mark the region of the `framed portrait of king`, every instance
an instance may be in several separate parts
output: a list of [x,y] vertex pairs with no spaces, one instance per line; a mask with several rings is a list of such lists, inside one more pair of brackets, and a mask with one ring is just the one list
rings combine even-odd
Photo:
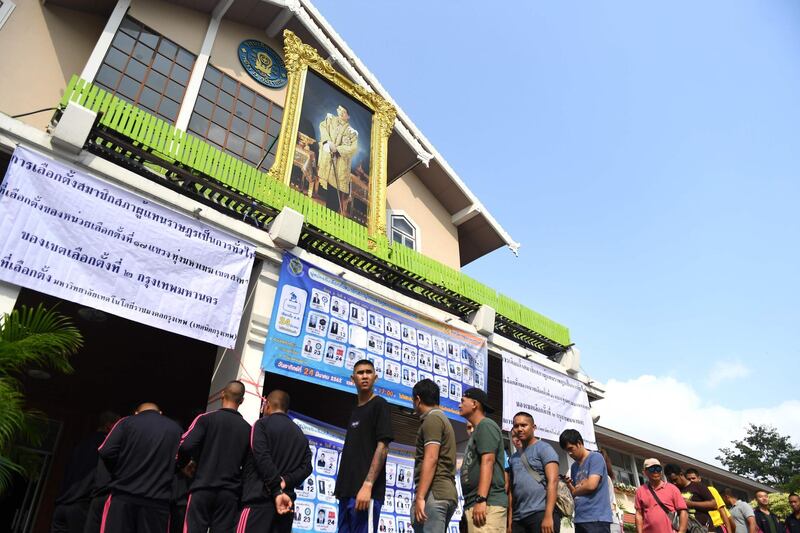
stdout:
[[288,76],[286,103],[275,162],[269,173],[318,204],[368,228],[370,237],[385,234],[385,217],[388,138],[392,131],[396,114],[395,108],[382,97],[354,83],[338,72],[312,47],[301,42],[297,36],[287,29],[284,33],[285,59]]

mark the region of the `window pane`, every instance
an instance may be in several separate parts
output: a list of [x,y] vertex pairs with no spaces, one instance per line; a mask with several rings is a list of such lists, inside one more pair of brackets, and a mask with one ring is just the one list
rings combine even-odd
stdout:
[[189,77],[189,70],[185,69],[182,67],[176,64],[171,71],[170,78],[174,80],[178,83],[185,86],[187,84]]
[[112,47],[109,51],[104,61],[104,63],[112,66],[120,71],[124,71],[126,64],[128,60],[128,56]]
[[247,137],[251,142],[259,146],[259,147],[264,145],[265,137],[264,133],[256,128],[251,127]]
[[180,49],[177,55],[177,63],[181,65],[187,69],[191,69],[194,63],[194,56],[189,52],[183,49]]
[[210,83],[217,86],[221,83],[222,79],[222,73],[215,68],[209,65],[206,70],[204,74],[204,80],[206,80]]
[[266,131],[267,125],[267,118],[264,114],[254,111],[253,116],[251,120],[251,124],[255,127],[261,130]]
[[244,157],[254,165],[258,164],[263,156],[263,151],[257,146],[249,142],[246,145],[245,150]]
[[211,122],[208,134],[208,139],[215,143],[219,145],[223,145],[224,144],[226,132],[224,128],[217,125]]
[[216,101],[216,97],[217,95],[218,89],[212,85],[207,81],[204,80],[201,84],[200,91],[199,89],[199,94],[203,96],[212,102]]
[[159,113],[169,117],[169,121],[173,122],[176,118],[178,113],[179,107],[178,103],[171,100],[167,98],[163,98],[160,105],[159,109]]
[[166,95],[172,99],[177,101],[181,101],[183,97],[185,91],[185,87],[180,85],[174,81],[170,80],[167,85]]
[[212,119],[215,123],[227,129],[228,121],[230,117],[230,113],[219,107],[216,107],[213,112]]
[[125,70],[125,74],[136,80],[140,81],[144,81],[147,68],[144,64],[131,58]]
[[137,38],[139,34],[140,30],[140,25],[131,19],[125,16],[120,26],[121,31],[130,35],[135,38]]
[[163,55],[171,61],[175,58],[176,53],[178,49],[177,45],[166,39],[162,39],[158,47],[159,53]]
[[271,117],[279,122],[282,120],[283,113],[283,109],[279,106],[277,104],[273,104],[272,106]]
[[152,70],[147,76],[146,85],[154,90],[159,93],[163,92],[166,84],[167,78],[164,76]]
[[414,235],[415,230],[412,225],[408,222],[406,218],[402,216],[392,216],[392,224],[395,229],[403,232],[409,235]]
[[212,110],[213,104],[204,98],[202,97],[198,97],[195,107],[194,111],[207,118],[210,118]]
[[156,48],[160,36],[145,28],[142,28],[142,31],[139,37],[139,41],[154,49]]
[[399,232],[394,230],[392,232],[392,241],[395,242],[402,242],[403,235]]
[[247,134],[248,126],[246,122],[235,116],[234,116],[231,123],[231,131],[238,135],[243,137]]
[[129,36],[123,33],[118,32],[114,38],[112,42],[113,46],[119,49],[128,54],[133,50],[135,44],[135,40]]
[[133,56],[140,60],[142,62],[148,64],[152,62],[154,51],[140,42],[136,45],[134,49]]
[[152,67],[155,70],[166,76],[169,76],[171,67],[172,65],[171,61],[161,54],[157,54]]
[[274,120],[270,120],[270,124],[268,132],[270,136],[274,136],[273,137],[278,135],[280,130],[280,124]]
[[244,139],[233,134],[228,134],[227,149],[238,155],[241,155],[244,149],[244,145],[245,143]]
[[253,99],[255,92],[241,84],[239,92],[238,99],[249,107],[252,107]]
[[121,73],[112,68],[105,65],[101,67],[95,80],[96,83],[99,83],[104,85],[108,88],[113,91],[115,89],[121,75]]
[[117,90],[120,95],[130,100],[130,101],[134,101],[137,94],[140,86],[140,82],[131,78],[127,76],[123,76],[122,80]]
[[262,171],[266,171],[270,168],[271,168],[275,161],[275,159],[274,154],[270,153],[265,159],[263,164],[259,167]]
[[256,104],[254,108],[265,115],[269,113],[269,101],[263,97],[257,94],[256,99]]
[[226,75],[223,79],[222,88],[227,92],[232,95],[236,95],[237,83],[231,78]]
[[232,111],[233,109],[233,104],[234,98],[227,93],[221,90],[218,97],[217,105],[222,107],[227,110]]
[[156,92],[149,88],[145,87],[140,96],[139,100],[139,104],[144,107],[152,111],[156,111],[158,108],[160,97],[159,93]]
[[201,116],[195,113],[191,117],[188,128],[192,131],[200,136],[204,137],[209,125],[209,121]]
[[244,120],[248,120],[250,116],[252,109],[250,105],[240,100],[236,102],[236,109],[235,114]]

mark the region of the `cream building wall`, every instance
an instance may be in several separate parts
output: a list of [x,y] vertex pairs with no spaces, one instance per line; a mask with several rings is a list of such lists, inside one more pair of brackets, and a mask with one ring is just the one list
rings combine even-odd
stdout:
[[[0,85],[0,111],[12,116],[40,109],[54,107],[58,104],[72,75],[80,73],[105,25],[106,17],[42,3],[36,0],[15,1],[16,7],[0,30],[0,70],[3,74],[3,81]],[[19,120],[40,129],[44,129],[54,113],[49,111],[24,117]]]
[[254,80],[242,67],[238,57],[238,47],[241,42],[248,39],[256,39],[268,45],[283,58],[283,46],[282,41],[271,39],[264,33],[264,29],[240,24],[222,19],[212,50],[209,62],[221,71],[275,103],[282,107],[285,105],[286,87],[275,89],[268,88]]
[[211,17],[199,11],[159,0],[133,0],[127,14],[132,17],[195,54],[199,54]]
[[460,269],[460,263],[458,239],[458,232],[456,226],[452,223],[451,216],[438,200],[413,172],[408,172],[391,184],[387,190],[387,209],[391,211],[403,211],[417,227],[421,237],[418,251],[454,269]]

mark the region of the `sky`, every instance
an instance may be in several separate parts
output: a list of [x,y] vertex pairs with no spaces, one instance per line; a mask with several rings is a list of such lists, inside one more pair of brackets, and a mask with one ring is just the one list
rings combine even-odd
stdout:
[[798,398],[800,209],[800,3],[790,0],[641,2],[636,0],[479,2],[471,0],[412,1],[314,0],[315,5],[511,236],[523,244],[518,259],[503,248],[465,267],[465,272],[570,328],[572,340],[581,348],[583,370],[606,387],[606,398],[594,404],[603,425],[710,462],[733,439],[742,438],[748,422],[772,424],[800,445],[800,402]]

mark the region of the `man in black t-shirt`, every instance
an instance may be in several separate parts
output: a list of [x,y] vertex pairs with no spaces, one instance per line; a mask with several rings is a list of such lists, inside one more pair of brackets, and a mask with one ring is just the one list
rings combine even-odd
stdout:
[[785,523],[787,533],[800,533],[800,495],[791,492],[788,499],[791,510],[791,512],[787,517]]
[[694,518],[709,531],[714,531],[714,527],[708,511],[717,510],[717,505],[713,496],[706,486],[700,483],[694,482],[690,482],[686,477],[685,472],[679,465],[673,464],[667,464],[664,468],[664,472],[670,482],[677,486],[686,501],[690,516]]
[[766,491],[760,490],[755,493],[756,500],[758,505],[754,512],[756,524],[762,533],[782,533],[783,528],[777,516],[769,510],[769,495]]
[[386,478],[385,466],[389,443],[393,440],[390,409],[386,400],[374,394],[374,386],[377,376],[373,363],[365,358],[355,363],[352,378],[358,394],[358,403],[351,415],[347,430],[334,492],[339,501],[338,533],[370,533],[378,530],[380,510],[384,499]]

